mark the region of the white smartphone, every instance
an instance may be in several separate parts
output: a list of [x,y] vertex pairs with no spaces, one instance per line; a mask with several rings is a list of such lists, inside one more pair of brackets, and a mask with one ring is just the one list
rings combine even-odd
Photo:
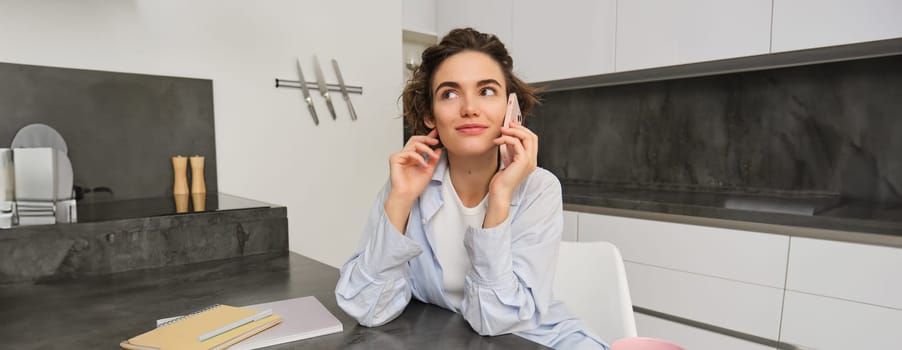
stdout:
[[[512,120],[516,119],[518,123],[522,123],[522,116],[517,97],[515,93],[511,93],[508,100],[506,114],[502,126],[504,128],[508,128]],[[500,147],[500,153],[503,165],[506,167],[513,162],[513,151],[508,149],[508,145],[502,144]]]

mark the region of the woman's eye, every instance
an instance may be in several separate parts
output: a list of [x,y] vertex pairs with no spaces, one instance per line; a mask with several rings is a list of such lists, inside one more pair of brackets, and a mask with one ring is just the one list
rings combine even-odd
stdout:
[[442,99],[447,99],[456,98],[458,95],[455,91],[451,90],[447,90],[441,94]]
[[496,92],[494,88],[485,88],[482,90],[482,94],[485,96],[495,96],[496,94]]

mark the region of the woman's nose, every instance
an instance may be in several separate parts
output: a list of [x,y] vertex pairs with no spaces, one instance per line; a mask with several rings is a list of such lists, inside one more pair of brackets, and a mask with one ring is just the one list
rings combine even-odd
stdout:
[[475,117],[479,115],[478,108],[477,104],[475,103],[475,99],[468,97],[462,98],[461,113],[461,117]]

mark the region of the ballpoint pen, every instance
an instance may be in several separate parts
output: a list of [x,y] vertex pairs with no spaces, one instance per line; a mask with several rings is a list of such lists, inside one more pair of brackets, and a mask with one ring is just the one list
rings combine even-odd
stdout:
[[209,339],[244,325],[261,319],[272,315],[272,309],[267,309],[256,314],[234,322],[217,329],[211,331],[203,334],[198,337],[198,340],[202,342]]

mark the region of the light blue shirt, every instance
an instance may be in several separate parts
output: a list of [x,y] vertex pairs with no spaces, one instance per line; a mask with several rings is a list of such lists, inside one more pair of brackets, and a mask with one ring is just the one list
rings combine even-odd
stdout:
[[387,183],[377,197],[363,231],[360,247],[342,267],[336,291],[337,304],[363,326],[380,326],[394,319],[404,311],[412,296],[423,302],[433,304],[460,313],[475,331],[482,335],[496,335],[512,333],[538,343],[558,349],[607,349],[607,345],[586,329],[584,323],[568,311],[562,302],[553,300],[552,286],[563,225],[561,186],[556,177],[545,169],[537,168],[514,192],[508,219],[500,225],[489,229],[469,227],[465,234],[464,243],[472,265],[465,278],[464,295],[460,308],[453,307],[443,289],[442,269],[433,249],[434,235],[428,222],[444,203],[441,193],[441,186],[447,161],[443,154],[431,180],[412,208],[404,236],[391,224],[384,210],[384,202],[391,186]]

